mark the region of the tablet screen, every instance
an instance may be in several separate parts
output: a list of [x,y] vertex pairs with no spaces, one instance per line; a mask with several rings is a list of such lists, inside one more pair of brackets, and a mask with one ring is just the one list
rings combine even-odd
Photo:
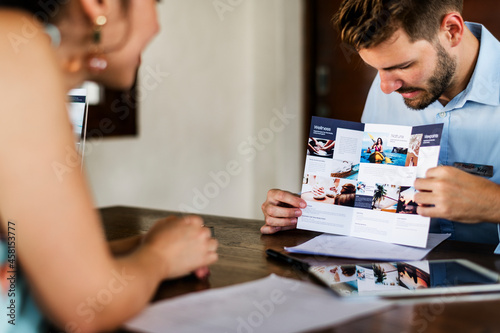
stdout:
[[351,265],[319,266],[312,266],[309,271],[341,296],[358,296],[369,295],[394,296],[432,294],[500,290],[499,274],[485,269],[465,260],[450,260],[446,261],[426,261],[378,263]]
[[83,159],[83,155],[86,135],[86,130],[87,110],[88,106],[87,99],[87,91],[84,89],[74,89],[69,92],[68,97],[68,109],[70,120],[72,124],[75,138],[75,142],[77,150],[81,155]]

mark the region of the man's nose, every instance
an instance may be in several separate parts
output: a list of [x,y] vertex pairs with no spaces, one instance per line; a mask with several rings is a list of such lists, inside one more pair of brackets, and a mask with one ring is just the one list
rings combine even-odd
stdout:
[[381,89],[385,94],[389,94],[399,89],[403,86],[403,81],[398,78],[393,74],[389,72],[383,71],[379,71],[379,75],[381,79]]

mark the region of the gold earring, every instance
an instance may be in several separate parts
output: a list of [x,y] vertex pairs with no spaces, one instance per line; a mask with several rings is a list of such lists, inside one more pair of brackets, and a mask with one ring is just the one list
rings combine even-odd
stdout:
[[107,23],[107,19],[105,16],[101,15],[102,16],[98,16],[95,20],[95,23],[93,31],[93,42],[96,44],[100,44],[101,40],[101,35],[103,26]]
[[94,49],[95,50],[91,51],[88,63],[88,67],[91,72],[97,73],[101,72],[107,68],[107,61],[103,53],[102,48],[100,44],[102,40],[102,30],[103,26],[107,23],[107,18],[103,15],[99,15],[95,20],[92,35],[92,41],[94,45]]

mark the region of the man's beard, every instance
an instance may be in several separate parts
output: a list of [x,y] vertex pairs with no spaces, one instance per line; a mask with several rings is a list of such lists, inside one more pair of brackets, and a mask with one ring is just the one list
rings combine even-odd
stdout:
[[398,93],[406,93],[416,91],[421,91],[420,96],[414,99],[408,99],[404,98],[404,103],[410,108],[416,110],[423,110],[436,101],[449,87],[456,71],[457,63],[446,51],[440,44],[436,45],[438,60],[433,75],[428,82],[428,88],[425,89],[421,88],[405,87],[397,90]]

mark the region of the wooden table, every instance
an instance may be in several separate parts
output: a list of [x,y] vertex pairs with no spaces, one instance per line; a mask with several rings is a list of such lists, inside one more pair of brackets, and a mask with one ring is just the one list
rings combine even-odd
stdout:
[[[227,286],[259,279],[273,273],[286,277],[311,281],[309,276],[288,266],[267,258],[264,250],[270,248],[281,251],[284,246],[293,246],[303,243],[320,233],[296,230],[279,233],[275,235],[261,235],[259,229],[263,222],[259,220],[254,220],[204,215],[205,225],[214,227],[215,238],[219,241],[219,261],[212,266],[210,278],[206,281],[199,281],[192,277],[165,282],[161,285],[153,301],[180,295],[188,292]],[[436,297],[425,303],[398,305],[386,311],[327,329],[323,329],[316,332],[381,332],[385,333],[394,332],[500,332],[500,296],[490,300],[488,294],[477,301],[458,301],[452,296]],[[111,207],[100,209],[107,236],[110,240],[131,236],[146,231],[159,218],[178,213],[156,210],[127,207]],[[453,259],[460,258],[467,259],[494,271],[500,272],[500,256],[493,254],[495,246],[491,245],[450,241],[445,241],[430,253],[425,259]],[[325,264],[347,264],[361,261],[348,259],[293,255],[311,263],[319,261]]]

